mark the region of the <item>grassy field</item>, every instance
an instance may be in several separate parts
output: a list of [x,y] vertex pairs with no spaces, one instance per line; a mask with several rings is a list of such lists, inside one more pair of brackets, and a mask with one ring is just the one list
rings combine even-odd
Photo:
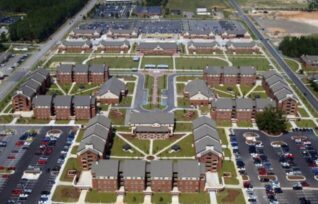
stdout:
[[145,68],[143,67],[147,64],[155,64],[153,65],[165,64],[169,66],[169,69],[173,69],[173,61],[171,57],[145,57],[141,59],[143,60],[142,61],[141,68]]
[[315,128],[316,126],[312,120],[298,120],[297,122],[296,120],[296,125],[301,128]]
[[252,122],[250,121],[238,121],[237,124],[238,127],[252,127]]
[[153,152],[155,153],[161,150],[166,147],[172,143],[177,139],[172,137],[170,138],[172,139],[162,140],[154,140],[153,145]]
[[148,140],[142,140],[130,137],[128,138],[129,137],[124,138],[126,139],[134,145],[138,147],[138,148],[142,150],[146,153],[150,152],[149,151],[150,145],[150,141]]
[[52,200],[52,201],[59,202],[77,202],[79,198],[80,194],[80,193],[75,187],[69,186],[64,186],[58,185],[60,186],[57,186],[53,195]]
[[193,1],[183,0],[169,0],[166,7],[170,9],[178,9],[182,8],[183,11],[190,11],[194,12],[198,7],[204,7],[209,8],[211,9],[215,7],[222,8],[226,8],[227,6],[224,2],[226,1],[221,0],[197,0]]
[[218,128],[217,130],[220,138],[221,140],[222,145],[224,145],[228,146],[228,142],[225,131],[223,128]]
[[217,202],[221,204],[231,204],[235,203],[244,204],[245,202],[244,196],[243,195],[242,190],[238,189],[231,189],[227,188],[222,191],[221,191],[216,194],[217,196]]
[[178,83],[177,85],[176,83],[177,90],[177,94],[182,95],[185,87],[185,85],[183,84]]
[[205,192],[200,192],[202,193],[181,193],[179,196],[179,200],[180,204],[208,204],[210,203],[209,194]]
[[44,120],[32,118],[19,118],[16,123],[21,124],[45,124],[49,123],[49,120]]
[[233,162],[228,160],[224,160],[222,165],[222,169],[221,171],[223,176],[223,173],[230,173],[230,176],[224,177],[225,184],[231,184],[235,185],[239,184],[239,182],[237,178],[236,179],[237,175],[235,169],[234,163]]
[[128,90],[128,94],[133,94],[135,86],[135,83],[131,82],[128,82],[126,85],[126,86]]
[[295,72],[297,71],[299,67],[297,63],[294,61],[290,59],[285,58],[285,60],[292,70]]
[[298,113],[299,113],[301,117],[309,117],[309,116],[305,109],[303,108],[298,108]]
[[188,131],[192,131],[192,123],[176,123],[175,127],[175,131],[178,132],[178,131],[181,132]]
[[142,193],[128,193],[126,194],[125,194],[124,198],[124,202],[128,204],[137,203],[135,204],[143,203],[144,198],[144,194]]
[[176,121],[191,121],[197,118],[198,116],[198,115],[197,111],[194,111],[194,113],[192,117],[191,118],[187,118],[185,114],[186,114],[189,112],[185,110],[177,110],[175,111],[174,112]]
[[[114,114],[109,114],[109,118],[115,126],[116,125],[124,125],[125,120],[126,110],[121,109],[117,109],[117,111],[121,112],[121,114],[122,115],[118,116]],[[111,111],[115,110],[113,109],[109,110]]]
[[80,142],[81,141],[83,137],[84,131],[83,129],[80,129],[75,141],[78,142]]
[[187,100],[183,97],[177,97],[177,101],[178,107],[189,107],[190,105],[190,104],[189,100]]
[[0,116],[0,122],[1,124],[10,123],[13,119],[14,118],[10,115],[4,115]]
[[116,201],[116,197],[117,197],[116,193],[96,192],[98,191],[93,190],[91,191],[89,191],[86,196],[85,201],[89,203],[114,203]]
[[126,144],[126,142],[125,142],[120,138],[116,136],[113,138],[113,142],[111,150],[111,156],[128,156],[132,157],[137,156],[144,156],[141,153],[136,150],[132,148],[133,153],[123,151],[122,149],[124,144]]
[[176,81],[181,82],[186,82],[197,79],[202,79],[202,77],[200,76],[177,76],[176,79]]
[[76,84],[74,86],[73,85],[72,94],[77,95],[81,93],[83,93],[85,96],[85,94],[90,95],[90,91],[91,93],[90,89],[94,89],[95,90],[99,88],[100,86],[96,84]]
[[93,64],[105,64],[109,66],[111,68],[137,68],[138,66],[138,62],[134,62],[131,57],[104,57],[102,58],[96,58],[89,61],[88,63]]
[[186,69],[203,70],[207,65],[212,66],[228,66],[228,64],[226,61],[216,58],[176,58],[176,69]]
[[194,149],[192,145],[193,141],[193,137],[192,135],[188,135],[187,137],[183,139],[179,142],[176,144],[181,148],[180,151],[176,152],[169,153],[170,149],[169,149],[166,151],[163,152],[158,156],[163,157],[189,157],[194,156],[195,152],[194,153]]
[[164,204],[171,203],[171,201],[172,195],[169,193],[154,193],[153,195],[152,193],[151,202],[154,204]]
[[230,57],[229,59],[233,64],[233,66],[254,66],[256,70],[261,71],[266,71],[270,68],[268,60],[265,58],[247,58],[249,57],[244,58],[240,58]]
[[74,170],[81,171],[81,167],[79,166],[77,161],[76,158],[69,158],[66,162],[66,164],[63,170],[60,180],[63,181],[69,181],[69,182],[73,180],[73,178],[72,177],[68,177],[67,175],[67,171],[70,170]]
[[244,7],[252,8],[250,7],[275,8],[305,8],[307,7],[306,3],[299,3],[299,1],[297,0],[274,0],[270,1],[266,0],[238,0],[236,1]]
[[65,62],[72,63],[81,63],[89,56],[87,55],[64,55],[58,54],[60,55],[56,55],[50,59],[46,65],[50,67],[51,67],[52,62],[53,63],[58,63],[62,62],[61,63]]

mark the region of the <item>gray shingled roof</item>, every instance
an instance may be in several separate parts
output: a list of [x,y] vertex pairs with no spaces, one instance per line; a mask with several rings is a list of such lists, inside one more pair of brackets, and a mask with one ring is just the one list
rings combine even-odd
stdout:
[[163,124],[174,124],[174,115],[173,113],[163,112],[144,112],[140,113],[136,112],[132,112],[130,116],[130,123],[133,124],[156,124],[154,123]]
[[190,98],[191,97],[199,93],[199,92],[203,95],[209,98],[211,98],[213,96],[211,91],[207,85],[206,85],[205,81],[197,79],[189,82],[185,87],[184,91],[189,94]]
[[111,127],[111,123],[110,119],[102,115],[96,115],[96,116],[90,119],[86,126],[86,128],[87,128],[96,124],[99,124],[109,129]]
[[98,94],[101,96],[107,93],[108,91],[116,95],[116,96],[120,96],[121,92],[122,91],[126,89],[126,87],[124,83],[115,77],[112,77],[112,78],[106,81],[101,87]]
[[95,135],[106,141],[107,141],[108,136],[109,132],[109,129],[108,128],[101,125],[97,123],[96,124],[91,126],[85,130],[83,135],[83,139],[92,135]]
[[202,138],[206,136],[208,136],[215,139],[215,140],[219,140],[219,136],[217,130],[214,128],[212,128],[208,126],[202,126],[198,128],[193,131],[193,132],[194,141],[200,140]]
[[253,41],[251,42],[229,42],[225,45],[228,47],[233,46],[239,48],[250,48],[255,46],[257,44]]
[[107,71],[108,67],[107,69],[106,65],[102,64],[92,64],[94,65],[90,65],[89,70],[91,73],[103,73],[104,75],[105,71]]
[[21,86],[17,92],[17,95],[20,91],[21,93],[21,94],[25,95],[25,96],[30,98],[34,96],[36,93],[34,90],[28,87],[24,86],[22,86],[22,88]]
[[106,40],[108,41],[103,40],[99,43],[102,45],[107,46],[120,46],[125,45],[130,46],[129,41],[125,40],[116,41],[112,40]]
[[164,126],[160,127],[156,127],[144,126],[139,126],[137,127],[136,127],[135,131],[138,132],[158,132],[156,133],[165,132],[170,132],[169,128]]
[[58,95],[54,97],[53,103],[55,107],[60,106],[64,106],[71,107],[72,103],[72,96]]
[[206,73],[210,75],[219,75],[223,73],[223,69],[222,67],[214,66],[208,66],[204,69],[204,73]]
[[196,42],[192,41],[188,43],[188,47],[193,46],[199,48],[211,48],[216,46],[217,45],[219,44],[215,41],[211,42]]
[[224,67],[223,72],[224,75],[238,75],[239,71],[240,70],[236,67]]
[[119,168],[119,160],[99,160],[99,161],[93,164],[91,170],[92,173],[95,174],[96,177],[115,177],[117,180]]
[[34,73],[30,78],[29,80],[32,80],[42,85],[46,79],[42,74],[38,73]]
[[283,88],[289,89],[289,87],[286,83],[282,81],[279,81],[277,82],[272,85],[271,85],[270,89],[274,92],[276,92]]
[[87,137],[83,139],[82,139],[80,143],[77,151],[78,153],[85,149],[86,149],[86,145],[92,145],[92,148],[89,148],[90,150],[99,154],[103,154],[104,153],[105,145],[106,144],[104,140],[99,137],[95,135],[90,135],[92,136]]
[[213,128],[216,128],[216,123],[215,121],[211,119],[206,116],[203,116],[198,118],[194,120],[193,119],[192,125],[192,129],[196,129],[201,126],[205,125],[209,126]]
[[178,47],[176,43],[171,43],[167,42],[163,43],[151,42],[141,42],[137,47],[137,49],[154,49],[158,47],[162,48],[163,49],[177,49]]
[[239,69],[239,73],[242,75],[254,75],[256,74],[256,70],[255,67],[251,66],[241,66]]
[[87,45],[91,46],[92,44],[90,40],[82,41],[69,41],[65,40],[60,43],[65,46],[70,46],[74,47],[78,46],[81,47],[87,44]]
[[38,84],[40,83],[33,80],[29,80],[25,82],[22,86],[28,87],[29,88],[35,91],[39,90],[41,86],[41,84]]
[[50,72],[48,70],[44,69],[38,69],[33,73],[37,73],[40,74],[45,78],[47,78],[50,74]]
[[71,74],[73,69],[73,65],[69,64],[62,64],[57,67],[57,72],[60,73],[67,73]]
[[122,161],[123,169],[123,176],[124,178],[131,177],[139,177],[143,179],[145,176],[146,166],[146,162],[142,160],[124,160]]
[[317,66],[318,64],[318,55],[302,55],[301,58],[306,64],[311,64],[309,65]]
[[235,100],[236,108],[237,109],[248,109],[252,110],[255,105],[255,101],[249,98],[238,98]]
[[287,95],[291,95],[292,98],[295,98],[293,92],[289,89],[284,88],[282,89],[281,89],[278,91],[274,93],[275,97],[279,100],[281,100],[287,97]]
[[175,163],[178,174],[178,177],[181,178],[195,178],[199,179],[201,174],[201,170],[200,163],[199,163],[195,160],[178,160],[178,162],[176,164]]
[[213,147],[213,151],[215,151],[217,153],[222,155],[223,151],[222,152],[222,147],[220,141],[216,140],[211,137],[205,137],[203,138],[198,140],[194,143],[196,154],[204,154],[205,151],[211,151],[207,149]]
[[279,81],[284,82],[284,80],[281,76],[275,75],[272,76],[266,79],[266,83],[270,86],[274,84]]
[[51,107],[52,105],[52,101],[53,99],[51,95],[37,95],[33,100],[33,106],[35,107],[44,106]]
[[84,107],[82,106],[90,107],[92,103],[93,100],[94,102],[94,96],[90,96],[86,95],[88,96],[75,96],[73,97],[73,101],[74,107],[79,107],[77,106]]
[[230,109],[232,110],[234,103],[233,99],[225,98],[219,98],[215,100],[212,103],[212,107],[215,107],[217,109]]
[[76,73],[88,73],[89,67],[88,65],[82,64],[76,64],[73,69],[73,72]]
[[273,100],[269,99],[256,99],[255,101],[256,105],[256,109],[260,110],[258,109],[261,109],[262,110],[266,108],[267,107],[276,107],[276,104]]
[[150,165],[150,175],[152,178],[157,177],[164,177],[171,178],[172,180],[173,170],[173,164],[172,160],[158,160],[156,161],[152,161]]
[[263,78],[267,79],[268,78],[274,75],[276,75],[281,76],[276,72],[278,71],[273,70],[269,70],[271,71],[268,71],[263,74]]

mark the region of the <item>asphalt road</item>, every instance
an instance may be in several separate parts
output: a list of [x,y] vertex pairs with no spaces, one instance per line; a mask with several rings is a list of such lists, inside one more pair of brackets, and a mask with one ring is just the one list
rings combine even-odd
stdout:
[[39,46],[38,50],[33,53],[18,69],[17,67],[17,71],[13,73],[5,80],[3,82],[0,87],[0,99],[2,99],[13,89],[17,82],[21,80],[31,69],[33,65],[35,65],[38,61],[40,59],[54,46],[66,35],[75,24],[81,20],[83,16],[87,14],[94,6],[96,4],[97,0],[90,0],[84,8],[80,11],[72,18],[66,21],[64,25],[60,27],[60,29],[55,32],[48,40]]
[[236,0],[229,0],[230,4],[235,8],[239,17],[242,18],[249,28],[256,36],[268,51],[275,60],[282,68],[287,75],[294,83],[303,94],[308,101],[314,108],[317,112],[318,110],[318,102],[316,98],[302,82],[290,68],[286,62],[284,61],[282,56],[271,43],[271,42],[266,39],[263,35],[256,27],[250,19],[245,15],[243,11],[240,7]]

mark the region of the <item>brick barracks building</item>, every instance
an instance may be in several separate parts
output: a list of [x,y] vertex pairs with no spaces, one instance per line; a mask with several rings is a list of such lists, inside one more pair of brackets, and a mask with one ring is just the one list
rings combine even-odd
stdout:
[[75,82],[79,84],[89,84],[87,83],[99,84],[103,83],[108,80],[109,76],[109,70],[107,66],[101,64],[97,65],[87,65],[79,64],[73,65],[65,64],[61,64],[61,65],[57,67],[56,77],[59,84],[69,84]]
[[234,85],[238,84],[245,85],[254,85],[256,81],[256,72],[255,68],[251,66],[233,67],[224,67],[212,66],[208,66],[204,69],[203,74],[203,78],[209,86],[217,86],[221,84]]
[[196,79],[198,80],[193,80],[186,84],[184,91],[184,97],[189,101],[191,105],[207,105],[211,102],[214,97],[211,91],[208,86],[207,86],[205,81]]
[[119,104],[122,98],[123,97],[127,95],[127,88],[124,82],[123,82],[115,77],[112,77],[103,84],[99,90],[97,95],[97,99],[100,103],[105,104]]
[[205,166],[205,171],[215,172],[220,170],[222,166],[223,154],[222,148],[219,135],[216,128],[216,122],[205,116],[203,116],[198,118],[192,122],[193,138],[196,155],[196,159]]
[[96,39],[101,37],[101,30],[97,29],[96,30],[94,29],[75,29],[69,33],[69,35],[71,38],[75,38],[75,39],[79,38],[88,39]]
[[14,112],[21,111],[30,111],[32,108],[32,102],[35,95],[40,94],[44,94],[47,90],[49,87],[51,83],[51,79],[50,75],[48,71],[43,69],[38,69],[38,70],[32,73],[26,81],[20,87],[13,96],[11,100],[12,100],[12,104],[13,110]]
[[282,111],[288,115],[297,115],[299,102],[298,99],[280,74],[279,75],[276,71],[272,70],[265,73],[264,72],[262,84],[266,92],[276,103],[277,108],[281,109]]
[[190,54],[212,54],[213,52],[220,51],[221,49],[217,42],[194,42],[192,41],[188,43],[188,49]]
[[71,52],[82,52],[91,51],[92,49],[92,44],[90,40],[82,41],[70,41],[64,40],[57,47],[59,52],[64,52],[62,51]]
[[178,53],[179,52],[179,48],[177,44],[175,43],[160,43],[140,42],[142,43],[138,44],[136,50],[140,53],[146,55],[173,55]]
[[270,99],[258,99],[254,100],[249,98],[239,98],[235,99],[225,98],[219,98],[212,101],[211,116],[211,118],[215,120],[216,122],[229,121],[235,120],[236,121],[250,121],[254,119],[257,112],[261,112],[262,111],[267,107],[276,107],[276,105],[274,101]]
[[92,189],[93,189],[103,192],[115,192],[122,187],[124,192],[143,192],[147,189],[150,192],[171,192],[175,186],[181,192],[201,192],[205,190],[205,169],[203,165],[194,160],[180,160],[174,163],[170,160],[160,160],[149,162],[141,160],[127,160],[100,160],[92,165],[91,175],[92,173]]
[[101,115],[97,115],[89,121],[85,128],[82,140],[80,142],[77,152],[77,160],[81,167],[85,170],[89,170],[95,162],[103,158],[104,154],[109,150],[110,143],[112,142],[112,128],[111,121],[106,117]]
[[102,40],[97,46],[97,50],[100,51],[102,51],[108,53],[127,53],[130,48],[130,44],[129,41],[125,40],[117,41],[111,40],[113,41],[108,41]]
[[36,95],[33,101],[33,114],[36,119],[58,119],[56,120],[63,119],[63,120],[70,119],[74,119],[79,120],[90,119],[96,115],[96,98],[93,96],[55,96],[53,97],[49,95]]
[[226,48],[228,52],[235,53],[243,53],[241,54],[250,53],[260,53],[261,50],[259,46],[253,41],[251,42],[229,42],[226,44]]

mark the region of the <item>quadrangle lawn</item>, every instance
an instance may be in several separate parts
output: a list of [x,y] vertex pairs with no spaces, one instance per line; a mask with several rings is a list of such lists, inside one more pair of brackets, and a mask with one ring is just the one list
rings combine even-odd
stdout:
[[142,61],[141,68],[145,68],[143,67],[147,64],[155,64],[153,65],[165,64],[169,66],[169,69],[173,69],[173,61],[171,57],[145,57],[141,59],[143,60]]
[[109,66],[111,68],[137,68],[138,66],[138,62],[134,62],[131,57],[103,57],[101,58],[96,58],[89,61],[88,63],[93,64],[105,64]]
[[228,66],[228,64],[226,61],[216,58],[176,58],[176,69],[189,69],[202,70],[207,66]]
[[261,71],[265,71],[269,70],[270,66],[269,65],[269,61],[265,58],[255,58],[249,57],[251,58],[245,57],[247,58],[242,58],[230,57],[229,59],[233,64],[233,66],[254,66],[256,70]]

